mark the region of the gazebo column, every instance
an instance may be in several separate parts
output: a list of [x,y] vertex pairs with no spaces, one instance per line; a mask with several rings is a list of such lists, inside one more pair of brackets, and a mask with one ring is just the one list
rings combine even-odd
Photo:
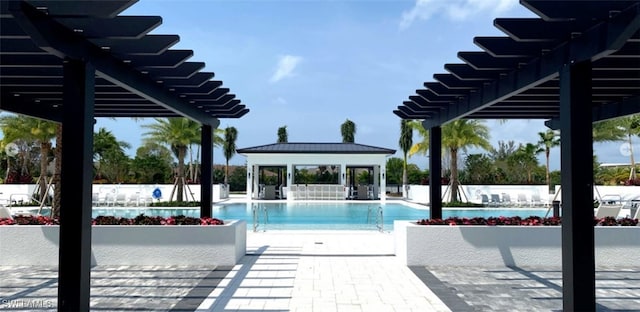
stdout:
[[95,68],[91,65],[83,61],[66,58],[63,63],[64,80],[62,113],[63,117],[63,139],[65,143],[62,151],[61,196],[59,246],[58,311],[88,311],[90,298],[91,238],[92,204],[92,177],[94,109]]
[[252,193],[255,194],[253,198],[258,199],[259,199],[260,189],[260,165],[256,164],[253,164],[252,169],[252,173],[251,173],[253,181],[252,186],[253,184],[253,189]]
[[561,155],[562,221],[563,311],[595,311],[595,269],[593,211],[593,176],[592,157],[593,153],[592,130],[591,65],[589,61],[567,64],[560,70],[560,89]]
[[212,213],[212,189],[213,177],[212,173],[213,159],[213,131],[212,126],[203,124],[201,130],[201,147],[202,145],[201,154],[202,161],[201,170],[201,177],[200,181],[201,189],[200,217],[211,217]]
[[252,198],[252,194],[253,184],[252,180],[253,170],[253,165],[252,163],[248,161],[247,164],[246,170],[247,174],[246,187],[246,198],[249,202]]
[[442,151],[441,142],[442,142],[441,135],[441,127],[437,126],[438,127],[431,127],[429,131],[429,170],[430,168],[429,177],[430,215],[430,219],[438,219],[442,218],[441,169],[441,149]]
[[381,170],[380,168],[381,175],[380,186],[381,191],[380,192],[380,199],[383,201],[387,200],[386,199],[386,162],[383,162],[380,166]]
[[378,199],[378,192],[380,192],[380,166],[376,165],[374,165],[373,170],[373,193],[372,191],[373,198],[371,199]]

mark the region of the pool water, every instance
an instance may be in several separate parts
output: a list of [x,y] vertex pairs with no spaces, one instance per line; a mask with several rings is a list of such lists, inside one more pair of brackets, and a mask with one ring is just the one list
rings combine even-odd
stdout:
[[[256,230],[378,230],[381,226],[383,230],[392,230],[394,220],[416,220],[429,218],[429,210],[416,208],[400,203],[339,203],[335,202],[329,203],[256,203],[238,203],[212,207],[212,216],[225,220],[235,219],[246,220],[248,229],[253,230],[256,223]],[[443,217],[479,217],[518,216],[525,217],[546,215],[546,209],[507,208],[443,208]],[[199,208],[94,208],[92,216],[105,215],[113,215],[132,218],[142,213],[151,216],[163,216],[182,215],[194,217],[199,217]]]

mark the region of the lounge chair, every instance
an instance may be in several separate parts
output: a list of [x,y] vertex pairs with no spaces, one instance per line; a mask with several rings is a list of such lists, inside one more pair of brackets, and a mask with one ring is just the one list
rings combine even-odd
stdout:
[[491,194],[491,196],[490,205],[495,206],[496,206],[500,205],[501,202],[500,197],[498,194]]
[[544,204],[539,194],[532,194],[531,199],[531,205],[534,206],[544,206]]
[[508,206],[512,205],[511,198],[510,200],[510,195],[505,193],[502,193],[502,204],[506,206]]
[[[617,218],[622,208],[623,204],[621,203],[616,203],[602,202],[598,207],[595,214],[596,218],[600,218],[609,217]],[[637,211],[636,214],[637,216]]]
[[489,197],[487,195],[483,194],[481,194],[481,201],[482,205],[487,206],[489,205]]
[[0,206],[0,219],[13,219],[13,218],[9,209],[3,206]]
[[526,195],[522,193],[519,193],[517,196],[517,205],[519,206],[523,206],[529,203],[528,202]]

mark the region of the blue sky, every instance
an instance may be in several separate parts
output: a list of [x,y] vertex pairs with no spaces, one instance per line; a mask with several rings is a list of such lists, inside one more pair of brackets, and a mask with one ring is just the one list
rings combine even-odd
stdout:
[[[474,36],[505,35],[492,25],[495,17],[533,17],[532,13],[513,0],[265,0],[216,0],[212,1],[142,0],[121,14],[126,15],[158,15],[163,17],[163,24],[152,32],[156,34],[178,34],[182,40],[172,49],[192,49],[195,55],[189,61],[203,61],[207,64],[206,71],[211,71],[252,111],[240,119],[222,119],[219,127],[235,126],[239,133],[237,144],[239,148],[276,143],[278,127],[287,126],[289,142],[341,142],[340,125],[348,118],[357,125],[355,142],[399,150],[398,141],[400,119],[391,112],[427,81],[433,81],[433,74],[444,72],[444,63],[461,63],[456,56],[458,51],[480,51],[473,43]],[[523,120],[504,123],[486,121],[491,130],[491,142],[496,147],[498,141],[537,142],[539,133],[546,130],[542,120]],[[141,143],[143,130],[139,126],[153,120],[133,121],[129,119],[99,119],[95,127],[106,127],[119,139],[132,145],[131,156]],[[619,143],[595,145],[600,162],[629,162],[618,150]],[[552,169],[559,168],[559,148],[552,151]],[[409,161],[426,168],[426,157],[413,157]],[[214,153],[214,163],[225,163],[221,152],[217,148]],[[244,164],[244,157],[237,155],[231,160],[231,164]]]

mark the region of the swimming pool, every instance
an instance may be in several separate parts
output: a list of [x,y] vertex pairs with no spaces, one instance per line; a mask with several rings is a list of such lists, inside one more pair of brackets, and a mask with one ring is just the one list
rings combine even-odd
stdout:
[[[214,206],[212,210],[212,216],[225,220],[237,219],[246,221],[248,229],[252,230],[257,223],[256,230],[377,230],[380,226],[384,230],[392,230],[394,220],[417,220],[429,217],[429,210],[398,203],[364,203],[336,202],[324,203],[320,202],[270,203],[238,203]],[[443,218],[455,216],[462,217],[533,216],[542,216],[546,215],[546,209],[508,208],[443,208]],[[142,213],[151,216],[161,216],[165,217],[182,214],[186,216],[199,217],[199,208],[150,208],[94,208],[92,216],[105,215],[114,215],[124,217],[134,217]]]

